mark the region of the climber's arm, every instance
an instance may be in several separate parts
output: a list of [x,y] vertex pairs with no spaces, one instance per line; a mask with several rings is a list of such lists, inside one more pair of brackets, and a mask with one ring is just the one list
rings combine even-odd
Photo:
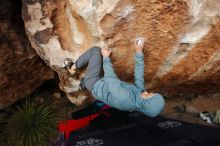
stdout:
[[109,57],[103,57],[103,62],[104,76],[106,78],[117,78],[117,75],[115,73],[114,69],[113,69],[111,61]]
[[104,76],[106,78],[117,78],[117,75],[116,75],[112,66],[112,64],[109,57],[105,57],[103,58],[103,62]]
[[136,53],[135,55],[135,59],[136,63],[135,64],[134,77],[135,81],[135,85],[139,90],[143,91],[145,90],[144,83],[144,57],[143,53]]
[[144,44],[144,38],[142,37],[138,37],[140,38],[136,38],[135,43],[135,48],[136,52],[135,57],[135,63],[136,61],[135,66],[134,75],[135,81],[135,85],[139,90],[143,92],[145,90],[144,83],[144,56],[142,50],[143,52]]
[[104,77],[109,78],[117,78],[117,75],[116,75],[112,66],[112,65],[109,55],[110,57],[111,52],[112,51],[106,48],[104,48],[102,49],[103,61],[104,76]]

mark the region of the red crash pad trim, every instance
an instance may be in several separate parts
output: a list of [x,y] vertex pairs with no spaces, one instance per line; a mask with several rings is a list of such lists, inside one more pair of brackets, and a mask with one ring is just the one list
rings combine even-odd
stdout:
[[64,132],[65,136],[65,139],[69,139],[68,138],[71,132],[77,130],[81,128],[83,128],[89,125],[92,120],[99,116],[100,116],[100,114],[107,116],[105,117],[110,117],[111,115],[104,110],[111,108],[110,106],[106,105],[98,112],[98,113],[90,115],[80,119],[74,120],[70,120],[62,121],[58,126],[58,131],[60,132]]
[[65,134],[65,139],[69,139],[68,138],[71,132],[81,128],[83,128],[89,125],[91,121],[100,115],[101,114],[96,113],[98,114],[95,114],[85,117],[81,119],[75,120],[67,120],[60,123],[58,127],[58,131],[60,132],[64,132]]

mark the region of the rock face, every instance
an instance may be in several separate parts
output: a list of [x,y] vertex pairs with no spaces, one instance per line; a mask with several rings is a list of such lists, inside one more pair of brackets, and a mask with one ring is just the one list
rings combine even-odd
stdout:
[[21,1],[5,0],[1,0],[0,3],[0,109],[14,102],[19,99],[28,95],[31,93],[46,80],[54,77],[54,72],[47,66],[41,60],[34,50],[31,46],[29,41],[25,33],[24,26],[21,16]]
[[214,91],[219,89],[220,83],[220,23],[219,19],[220,13],[220,1],[218,0],[153,0],[34,0],[23,0],[23,11],[22,15],[25,23],[26,32],[32,45],[39,55],[53,70],[57,72],[60,78],[60,86],[66,93],[70,93],[74,80],[71,76],[63,73],[63,60],[68,57],[76,60],[78,56],[92,46],[97,45],[101,47],[109,42],[114,45],[112,56],[112,61],[120,79],[132,82],[133,78],[134,61],[133,57],[134,51],[133,47],[135,37],[142,36],[147,40],[144,48],[145,62],[145,72],[146,88],[162,92],[168,95],[173,95],[177,93],[201,93],[210,90]]

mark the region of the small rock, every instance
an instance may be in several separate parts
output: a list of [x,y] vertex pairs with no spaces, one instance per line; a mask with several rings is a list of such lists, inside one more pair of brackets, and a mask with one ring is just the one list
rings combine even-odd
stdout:
[[186,105],[184,104],[181,105],[173,107],[173,109],[174,109],[176,113],[182,113],[186,111]]
[[199,110],[192,106],[188,105],[186,108],[186,111],[192,113],[199,113]]
[[60,99],[61,98],[61,94],[59,93],[54,93],[53,96],[55,99]]
[[213,98],[219,100],[220,100],[220,93],[217,93],[213,95]]
[[39,102],[40,100],[40,103],[42,103],[44,102],[44,98],[40,98]]

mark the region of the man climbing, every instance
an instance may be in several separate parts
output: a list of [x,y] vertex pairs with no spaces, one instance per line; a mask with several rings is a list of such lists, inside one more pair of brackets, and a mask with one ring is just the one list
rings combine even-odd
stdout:
[[81,68],[87,64],[88,64],[87,70],[85,75],[81,82],[81,87],[90,91],[95,98],[95,99],[99,100],[112,107],[125,111],[138,111],[143,113],[148,116],[153,117],[157,116],[164,109],[165,103],[163,98],[160,94],[156,93],[150,93],[145,90],[144,83],[144,56],[142,52],[144,45],[144,41],[140,39],[135,42],[135,47],[136,51],[135,56],[135,68],[134,75],[135,83],[131,84],[120,80],[115,73],[110,59],[111,49],[105,48],[102,49],[98,47],[93,47],[79,57],[75,63],[68,59],[64,61],[67,66],[67,68],[71,74],[74,74],[76,70]]

